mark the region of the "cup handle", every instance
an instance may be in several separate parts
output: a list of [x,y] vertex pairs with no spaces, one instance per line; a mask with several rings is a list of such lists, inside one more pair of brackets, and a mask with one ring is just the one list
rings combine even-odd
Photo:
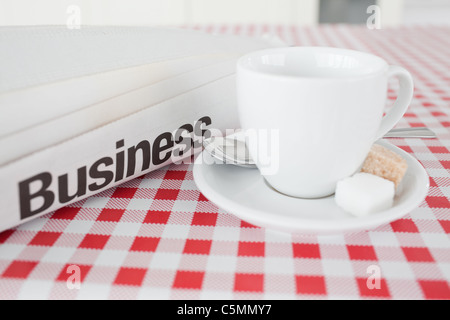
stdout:
[[407,109],[412,99],[414,87],[412,77],[410,73],[405,69],[401,67],[397,66],[389,66],[388,74],[388,78],[393,77],[397,77],[399,80],[399,90],[397,98],[392,107],[386,114],[383,118],[379,129],[376,135],[376,140],[380,139],[392,129],[402,117]]

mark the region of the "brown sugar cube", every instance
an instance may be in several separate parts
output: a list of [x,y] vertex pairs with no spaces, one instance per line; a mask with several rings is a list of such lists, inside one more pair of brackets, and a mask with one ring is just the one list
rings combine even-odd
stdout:
[[397,188],[407,170],[407,164],[406,160],[399,155],[378,144],[374,144],[364,162],[362,167],[361,172],[369,173],[383,178],[392,181],[395,185]]

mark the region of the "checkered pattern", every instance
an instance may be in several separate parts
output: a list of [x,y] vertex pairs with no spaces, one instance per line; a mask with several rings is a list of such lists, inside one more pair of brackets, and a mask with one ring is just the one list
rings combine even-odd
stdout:
[[[416,157],[425,167],[430,177],[430,191],[424,202],[403,218],[370,231],[330,236],[294,236],[272,232],[252,225],[218,208],[201,194],[193,181],[191,164],[173,165],[151,173],[0,234],[0,299],[40,299],[248,299],[450,299],[448,282],[450,278],[450,63],[450,27],[411,27],[386,30],[370,30],[360,26],[325,26],[314,28],[257,26],[207,26],[200,28],[209,32],[244,34],[254,36],[273,31],[289,43],[297,45],[327,45],[368,51],[383,57],[390,63],[406,67],[413,75],[416,87],[411,107],[397,126],[402,127],[426,126],[438,133],[439,139],[390,139],[392,143]],[[78,289],[71,286],[74,274],[79,274],[81,283]],[[389,99],[395,99],[395,84],[389,92]],[[376,284],[373,278],[377,273],[380,277]]]

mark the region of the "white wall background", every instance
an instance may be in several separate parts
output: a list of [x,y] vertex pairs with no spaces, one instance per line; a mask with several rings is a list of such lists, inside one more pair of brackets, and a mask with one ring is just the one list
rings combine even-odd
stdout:
[[429,23],[450,25],[450,0],[406,0],[403,16],[403,24],[424,24]]
[[312,24],[316,22],[318,0],[304,0],[300,1],[294,0],[0,0],[0,25],[65,24],[68,16],[67,8],[72,5],[76,5],[81,9],[82,23],[99,25],[104,24],[129,25],[173,25],[219,23],[285,23]]
[[[288,24],[313,25],[317,23],[319,0],[0,0],[0,25],[21,25],[66,24],[69,17],[73,12],[68,12],[68,8],[74,5],[80,8],[81,24],[102,25],[163,25],[247,23]],[[395,25],[402,23],[450,23],[450,0],[378,0],[378,4],[381,8],[382,26]]]

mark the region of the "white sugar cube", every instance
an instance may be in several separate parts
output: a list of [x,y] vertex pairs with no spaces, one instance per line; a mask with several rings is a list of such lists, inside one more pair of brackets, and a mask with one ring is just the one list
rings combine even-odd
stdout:
[[337,205],[346,211],[356,216],[363,216],[372,213],[381,211],[390,208],[393,204],[393,200],[395,192],[395,185],[393,182],[375,175],[367,173],[357,173],[351,177],[343,179],[337,183],[335,198]]

